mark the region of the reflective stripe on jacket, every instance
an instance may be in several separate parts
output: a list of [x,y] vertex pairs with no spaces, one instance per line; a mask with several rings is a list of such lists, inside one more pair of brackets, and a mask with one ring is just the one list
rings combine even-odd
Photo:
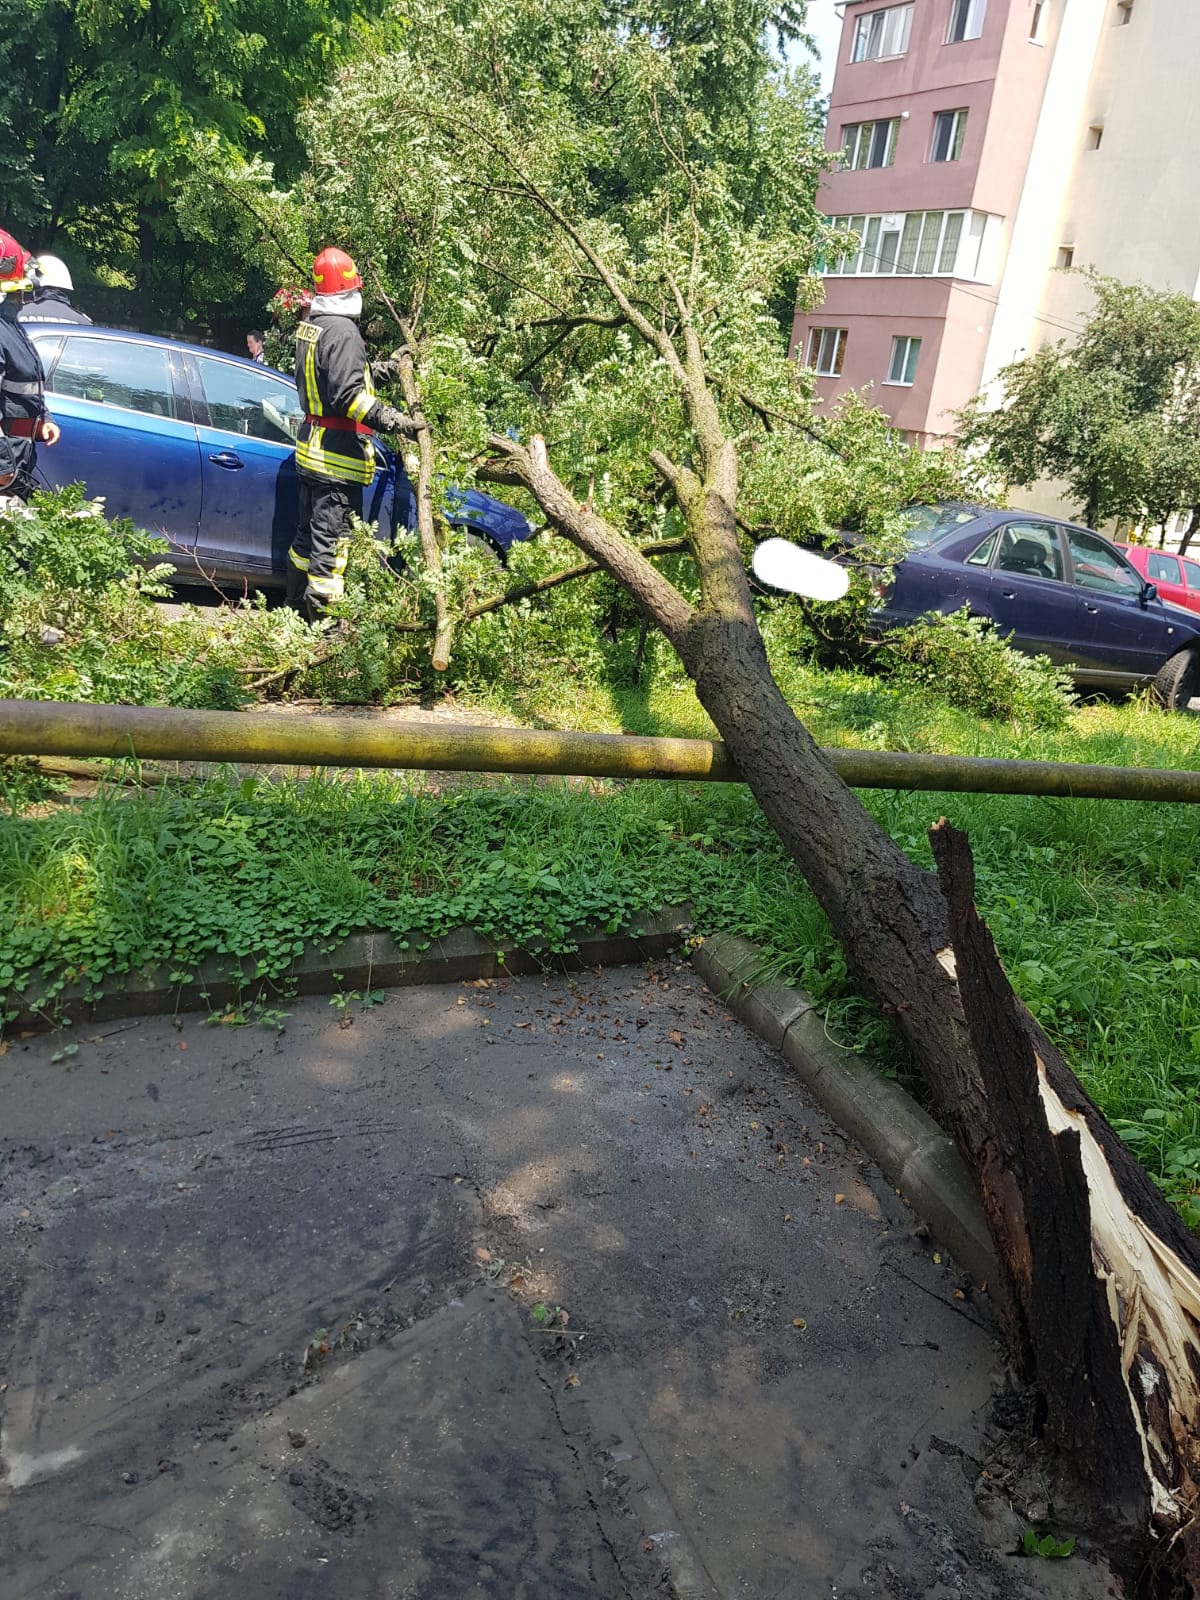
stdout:
[[[299,396],[307,414],[313,417],[332,416],[363,424],[378,403],[361,334],[355,321],[348,317],[315,315],[298,325],[295,376]],[[307,419],[301,426],[296,449],[297,468],[319,478],[370,485],[375,472],[375,452],[369,435],[331,428]]]

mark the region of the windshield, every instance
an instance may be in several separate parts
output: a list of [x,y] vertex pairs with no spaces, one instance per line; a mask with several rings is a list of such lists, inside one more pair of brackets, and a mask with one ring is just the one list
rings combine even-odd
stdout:
[[909,508],[901,514],[905,527],[905,538],[910,546],[917,549],[926,549],[957,529],[977,519],[981,514],[979,508],[930,505]]

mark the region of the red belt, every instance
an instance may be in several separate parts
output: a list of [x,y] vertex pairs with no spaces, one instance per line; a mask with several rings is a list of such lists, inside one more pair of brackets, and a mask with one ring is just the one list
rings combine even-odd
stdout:
[[3,420],[0,424],[0,429],[7,437],[36,438],[41,437],[42,423],[40,419],[18,418]]
[[364,424],[345,417],[306,414],[306,420],[309,424],[334,430],[368,436],[372,435],[372,429]]

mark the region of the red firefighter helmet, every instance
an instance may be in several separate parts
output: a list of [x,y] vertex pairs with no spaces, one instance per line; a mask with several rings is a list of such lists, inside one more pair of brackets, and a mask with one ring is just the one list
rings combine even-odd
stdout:
[[333,294],[362,288],[363,281],[353,260],[346,251],[331,246],[320,252],[313,261],[313,275],[316,294],[321,295]]
[[30,255],[10,233],[0,229],[0,291],[29,288],[28,269]]

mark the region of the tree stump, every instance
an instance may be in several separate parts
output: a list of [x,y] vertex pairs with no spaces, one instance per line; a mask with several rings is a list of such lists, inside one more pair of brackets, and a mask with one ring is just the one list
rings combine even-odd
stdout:
[[1146,1589],[1144,1566],[1149,1534],[1159,1535],[1150,1561],[1173,1575],[1156,1593],[1200,1593],[1200,1249],[1177,1215],[1116,1135],[1008,984],[990,935],[974,907],[974,868],[967,836],[942,820],[930,834],[948,912],[950,945],[940,957],[957,984],[985,1095],[980,1105],[960,1104],[955,1114],[974,1122],[972,1138],[961,1143],[975,1166],[984,1206],[1005,1274],[1011,1347],[1026,1380],[1041,1398],[1046,1436],[1085,1487],[1096,1530],[1109,1550]]

